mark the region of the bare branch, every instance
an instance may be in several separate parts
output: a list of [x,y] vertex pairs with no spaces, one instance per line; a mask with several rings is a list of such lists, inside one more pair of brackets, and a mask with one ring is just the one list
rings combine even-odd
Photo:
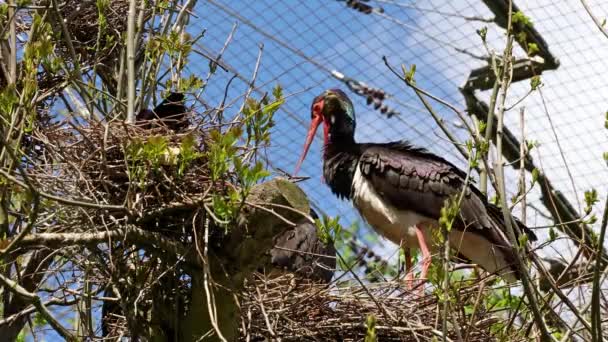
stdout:
[[38,311],[49,323],[57,332],[60,335],[68,341],[73,341],[75,342],[79,340],[64,327],[61,324],[48,310],[41,300],[40,297],[35,294],[28,291],[17,283],[11,280],[0,274],[0,282],[4,284],[5,289],[9,289],[16,294],[31,302],[35,306]]
[[600,279],[600,275],[603,263],[602,256],[603,248],[603,244],[606,234],[606,230],[608,226],[608,198],[606,198],[599,238],[597,245],[596,256],[593,279],[593,283],[591,305],[591,331],[594,341],[603,341],[603,334],[602,323],[603,319],[600,310],[600,292],[602,291]]
[[608,38],[608,32],[603,25],[596,16],[592,13],[591,9],[587,3],[586,0],[580,0],[583,6],[595,24],[605,37]]
[[19,247],[26,249],[42,246],[49,248],[65,248],[71,246],[81,246],[94,245],[107,242],[113,240],[123,241],[154,250],[159,249],[169,253],[176,258],[184,258],[190,265],[200,267],[200,264],[194,256],[190,255],[191,248],[160,234],[143,230],[135,226],[127,225],[126,226],[107,231],[75,233],[42,233],[30,234],[24,237],[20,242]]
[[135,86],[136,82],[135,77],[135,29],[137,4],[137,0],[130,0],[129,3],[128,20],[127,43],[127,50],[126,54],[127,62],[127,81],[128,85],[127,92],[127,111],[126,122],[130,124],[135,123]]

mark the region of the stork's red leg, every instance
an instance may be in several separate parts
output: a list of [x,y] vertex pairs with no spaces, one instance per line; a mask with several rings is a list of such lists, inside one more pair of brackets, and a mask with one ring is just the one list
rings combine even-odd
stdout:
[[428,270],[431,264],[431,254],[425,239],[424,234],[420,227],[420,224],[415,226],[415,230],[418,240],[419,246],[421,250],[422,254],[422,268],[420,276],[420,279],[426,279],[428,272]]
[[413,282],[414,278],[412,260],[411,253],[409,248],[404,248],[405,266],[406,275],[405,277],[405,281],[407,285],[408,290],[411,290],[413,286]]

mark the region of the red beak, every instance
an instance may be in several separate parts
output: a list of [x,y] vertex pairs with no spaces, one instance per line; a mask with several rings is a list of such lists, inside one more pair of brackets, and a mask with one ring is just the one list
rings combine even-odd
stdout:
[[323,121],[322,106],[323,108],[323,101],[319,101],[313,105],[312,114],[312,119],[307,135],[303,152],[298,162],[294,171],[293,176],[297,175],[306,156],[314,138],[317,130],[319,126]]

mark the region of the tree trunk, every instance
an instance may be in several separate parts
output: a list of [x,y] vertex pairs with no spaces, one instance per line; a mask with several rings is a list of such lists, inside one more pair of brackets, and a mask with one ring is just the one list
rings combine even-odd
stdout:
[[[238,220],[238,225],[230,229],[229,236],[222,244],[219,250],[214,250],[209,256],[211,277],[218,286],[212,285],[218,324],[223,336],[229,341],[238,340],[239,311],[235,296],[243,287],[243,281],[256,270],[269,262],[268,252],[273,246],[273,238],[290,226],[283,220],[296,221],[301,218],[300,212],[309,213],[309,203],[304,193],[298,186],[284,179],[275,179],[254,187],[247,201],[261,205],[268,210],[248,206],[244,208]],[[206,334],[205,341],[220,341],[219,337],[213,332],[208,309],[208,301],[204,285],[204,274],[202,271],[191,275],[192,293],[187,315],[179,321],[180,341],[196,341]],[[269,206],[269,203],[285,206],[296,210]],[[173,317],[163,317],[169,320]]]

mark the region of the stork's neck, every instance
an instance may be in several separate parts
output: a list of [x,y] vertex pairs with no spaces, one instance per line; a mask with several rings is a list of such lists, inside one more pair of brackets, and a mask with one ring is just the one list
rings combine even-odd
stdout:
[[351,199],[351,188],[355,171],[361,154],[360,145],[355,142],[352,136],[338,140],[335,135],[329,138],[324,147],[323,157],[324,161],[323,169],[325,181],[334,193],[340,198]]

